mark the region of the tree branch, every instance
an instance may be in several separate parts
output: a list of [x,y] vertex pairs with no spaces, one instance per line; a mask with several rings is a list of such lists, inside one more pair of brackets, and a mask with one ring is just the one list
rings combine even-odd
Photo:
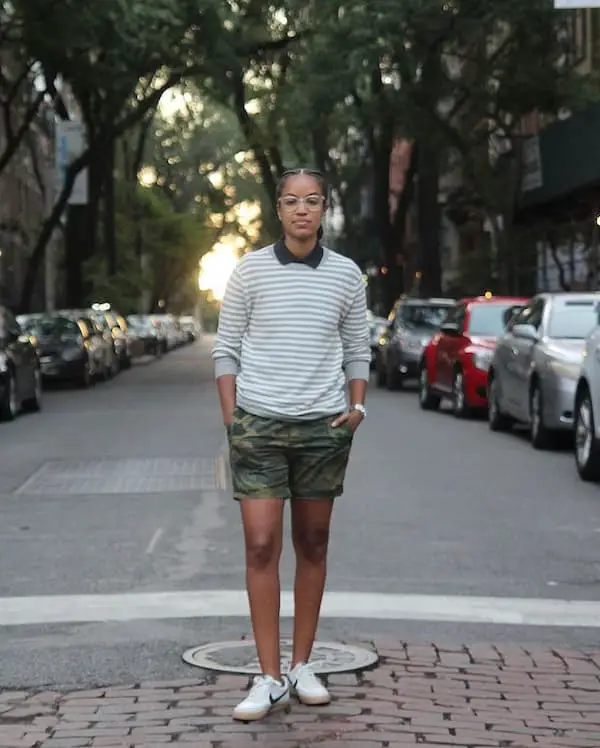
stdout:
[[26,111],[25,115],[16,133],[13,130],[9,107],[3,104],[3,114],[5,126],[6,144],[4,149],[0,156],[0,173],[4,170],[19,148],[23,140],[38,112],[44,97],[44,93],[40,92]]

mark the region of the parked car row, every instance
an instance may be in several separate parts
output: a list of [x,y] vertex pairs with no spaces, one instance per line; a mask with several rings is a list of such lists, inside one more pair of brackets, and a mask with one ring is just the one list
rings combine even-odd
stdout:
[[566,293],[541,293],[532,298],[482,296],[455,301],[436,299],[403,299],[393,308],[374,354],[377,385],[398,390],[407,378],[418,377],[420,407],[425,410],[437,410],[444,398],[450,400],[455,417],[464,418],[486,411],[491,431],[509,431],[515,423],[529,427],[531,443],[537,449],[549,449],[558,442],[561,435],[574,436],[576,467],[582,479],[600,481],[600,292],[571,292]]
[[87,389],[97,381],[108,381],[121,371],[130,367],[133,360],[144,355],[161,356],[179,346],[194,340],[199,335],[199,327],[193,317],[178,318],[172,315],[133,315],[126,319],[106,304],[78,310],[67,309],[48,313],[23,315],[16,317],[8,308],[0,306],[0,420],[12,420],[22,411],[36,411],[41,409],[44,384],[49,381],[65,381]]

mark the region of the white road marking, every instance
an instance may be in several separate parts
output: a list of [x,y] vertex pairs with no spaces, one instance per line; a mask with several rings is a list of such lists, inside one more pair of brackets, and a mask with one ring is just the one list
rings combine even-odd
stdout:
[[[325,594],[322,611],[323,618],[479,623],[525,626],[546,626],[600,628],[600,601],[455,596],[340,592],[331,591]],[[152,620],[184,618],[248,617],[248,605],[245,590],[221,590],[115,594],[19,597],[0,598],[0,626],[117,621]],[[293,595],[285,591],[282,595],[282,616],[290,618],[293,613]]]
[[159,541],[163,534],[163,528],[158,528],[152,537],[146,549],[146,554],[151,555],[154,551]]

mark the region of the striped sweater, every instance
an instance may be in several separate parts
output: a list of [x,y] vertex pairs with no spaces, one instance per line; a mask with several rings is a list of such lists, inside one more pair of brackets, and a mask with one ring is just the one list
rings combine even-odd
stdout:
[[370,351],[366,309],[366,293],[361,271],[353,261],[331,250],[317,246],[305,260],[296,260],[282,242],[244,255],[231,275],[221,307],[218,331],[212,353],[217,377],[227,374],[236,375],[237,405],[251,414],[263,417],[285,420],[306,420],[337,414],[347,408],[346,380],[369,378]]

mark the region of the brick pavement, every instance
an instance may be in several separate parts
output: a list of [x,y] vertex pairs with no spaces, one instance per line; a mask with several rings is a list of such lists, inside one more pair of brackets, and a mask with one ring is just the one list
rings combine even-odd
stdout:
[[329,683],[334,699],[328,707],[311,709],[295,704],[289,714],[274,716],[258,724],[235,724],[230,718],[232,706],[243,696],[247,678],[200,672],[198,677],[176,682],[154,682],[67,693],[0,691],[0,748],[161,748],[173,744],[198,748],[334,748],[406,748],[414,745],[511,748],[534,746],[570,748],[600,748],[600,652],[588,653],[485,644],[453,648],[408,644],[398,641],[375,641],[381,659],[377,668],[368,672],[330,676]]

